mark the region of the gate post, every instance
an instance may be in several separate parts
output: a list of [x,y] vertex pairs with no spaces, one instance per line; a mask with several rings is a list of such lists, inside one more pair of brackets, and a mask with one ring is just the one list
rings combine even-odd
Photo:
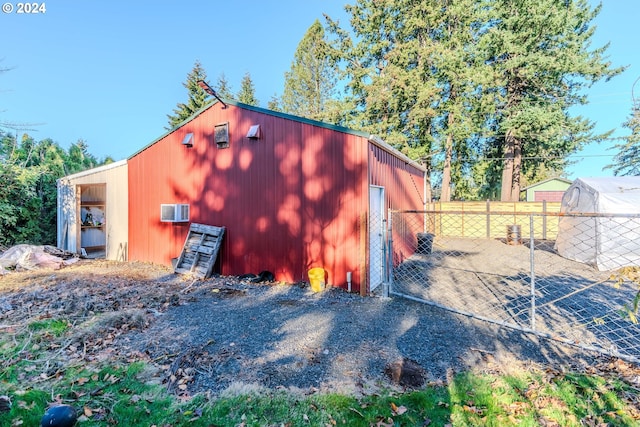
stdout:
[[385,279],[385,283],[383,283],[383,297],[389,297],[393,283],[393,260],[392,262],[393,254],[393,244],[392,246],[393,239],[392,235],[393,213],[392,209],[388,209],[387,222],[386,240],[384,245],[386,250],[384,258]]
[[486,202],[486,238],[489,239],[491,238],[491,221],[490,202],[488,199]]
[[534,215],[530,213],[530,292],[531,302],[530,325],[531,328],[534,332],[536,329],[536,306],[535,283],[535,261],[534,252],[535,248],[534,235]]

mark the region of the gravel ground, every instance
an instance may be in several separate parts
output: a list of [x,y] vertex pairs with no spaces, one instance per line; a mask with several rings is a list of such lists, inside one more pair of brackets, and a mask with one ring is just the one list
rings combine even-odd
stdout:
[[[114,362],[142,360],[150,366],[146,380],[166,384],[173,393],[188,396],[202,391],[210,395],[265,389],[284,389],[303,393],[340,392],[356,395],[375,393],[382,388],[401,388],[417,377],[430,382],[446,382],[454,373],[466,370],[507,372],[537,366],[581,368],[597,360],[580,350],[401,298],[362,297],[336,288],[313,294],[307,284],[280,285],[247,283],[231,277],[218,277],[202,281],[174,274],[169,269],[148,264],[101,261],[84,261],[57,271],[13,272],[0,277],[0,325],[3,333],[21,335],[31,322],[47,318],[67,319],[72,328],[51,347],[48,360],[62,372],[65,366],[99,366],[102,361]],[[400,360],[413,369],[413,376],[399,377],[387,373],[397,374]],[[37,379],[51,372],[37,371],[24,373]]]
[[335,289],[313,294],[307,285],[270,285],[245,283],[229,278],[218,278],[192,284],[187,302],[157,314],[149,329],[128,334],[123,338],[132,350],[143,352],[156,362],[166,360],[175,388],[181,384],[191,392],[207,391],[215,395],[228,391],[267,388],[304,392],[341,392],[358,395],[373,393],[380,388],[399,387],[385,372],[386,367],[407,359],[423,367],[425,381],[444,381],[454,373],[464,370],[508,371],[514,369],[525,369],[533,364],[543,364],[558,367],[588,365],[591,360],[589,356],[572,348],[516,331],[456,315],[444,310],[399,298],[363,297]]
[[434,251],[427,255],[413,254],[394,270],[394,291],[456,310],[523,328],[531,328],[531,305],[535,305],[535,328],[538,332],[607,351],[614,350],[627,357],[640,360],[640,326],[621,314],[621,310],[632,303],[638,291],[638,284],[627,280],[618,284],[614,271],[599,271],[592,266],[563,258],[553,250],[553,241],[536,241],[534,254],[535,278],[535,301],[531,297],[531,252],[528,244],[512,246],[498,240],[475,239],[436,238]]

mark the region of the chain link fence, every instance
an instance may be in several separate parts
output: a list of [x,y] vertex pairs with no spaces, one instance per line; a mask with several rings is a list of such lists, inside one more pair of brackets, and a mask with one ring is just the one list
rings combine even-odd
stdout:
[[437,306],[461,314],[539,335],[636,362],[640,361],[640,325],[635,322],[634,305],[638,297],[640,254],[640,215],[571,214],[519,212],[407,211],[390,211],[388,218],[388,246],[385,266],[390,295],[403,297]]

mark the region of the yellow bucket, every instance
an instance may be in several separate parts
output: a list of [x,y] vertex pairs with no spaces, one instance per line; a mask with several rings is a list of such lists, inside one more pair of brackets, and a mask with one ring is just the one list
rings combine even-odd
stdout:
[[309,279],[312,291],[317,292],[324,290],[325,286],[325,270],[322,268],[311,268],[308,272]]

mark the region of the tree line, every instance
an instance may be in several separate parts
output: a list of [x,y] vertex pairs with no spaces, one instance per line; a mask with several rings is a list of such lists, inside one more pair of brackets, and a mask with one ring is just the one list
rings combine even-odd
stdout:
[[[200,61],[196,60],[192,69],[188,74],[186,80],[183,85],[187,90],[187,101],[178,103],[172,114],[167,114],[168,122],[167,131],[177,127],[183,122],[210,102],[209,95],[202,89],[198,83],[200,81],[207,81],[207,74]],[[224,99],[232,99],[245,104],[257,106],[260,102],[256,97],[254,84],[249,71],[242,77],[240,90],[236,95],[232,91],[230,85],[224,73],[220,74],[214,86],[217,94]]]
[[587,0],[425,0],[418,2],[407,0],[360,0],[346,9],[351,15],[351,28],[345,29],[331,19],[327,20],[335,55],[346,73],[348,94],[354,108],[353,123],[387,139],[414,158],[420,160],[439,184],[441,201],[453,198],[519,200],[522,186],[564,172],[569,156],[587,144],[605,140],[611,133],[595,134],[595,123],[571,112],[572,107],[586,103],[586,89],[598,81],[610,79],[624,71],[624,67],[615,67],[606,58],[606,46],[592,47],[595,28],[593,22],[601,6],[592,9]]
[[84,141],[80,140],[70,146],[68,150],[61,148],[59,144],[49,139],[38,141],[26,134],[18,141],[16,135],[0,131],[0,246],[11,246],[18,243],[47,244],[56,245],[57,182],[59,178],[104,164],[112,162],[111,157],[100,161],[88,152],[88,146]]
[[[444,201],[454,199],[494,199],[518,201],[523,186],[551,177],[563,175],[570,156],[585,146],[609,139],[612,132],[595,133],[595,122],[572,113],[572,108],[587,103],[586,90],[596,82],[608,80],[625,71],[625,66],[614,66],[606,57],[608,45],[593,47],[594,22],[602,6],[591,7],[588,0],[453,0],[359,0],[345,7],[350,17],[347,28],[326,15],[324,26],[318,20],[310,27],[298,46],[289,71],[285,75],[284,92],[269,102],[268,108],[369,132],[377,135],[426,167],[429,180],[429,195]],[[640,173],[638,104],[634,102],[630,119],[623,124],[632,134],[615,147],[619,152],[612,167],[615,174],[636,174]],[[217,91],[228,96],[225,79],[218,81]],[[191,84],[196,93],[202,89]]]
[[[595,122],[571,113],[571,108],[587,102],[585,91],[596,82],[612,78],[626,70],[607,61],[607,46],[593,47],[594,21],[601,7],[591,8],[587,0],[360,0],[344,7],[350,16],[347,28],[327,15],[311,25],[299,43],[289,70],[285,74],[282,95],[273,94],[266,108],[367,132],[377,135],[423,165],[427,171],[429,198],[518,200],[521,186],[549,177],[563,175],[569,156],[584,146],[608,139],[612,132],[594,133]],[[86,142],[79,141],[65,150],[48,138],[38,142],[26,135],[19,141],[10,133],[0,133],[0,246],[23,242],[55,243],[56,215],[56,178],[113,161],[109,158],[100,161],[90,154]],[[635,97],[630,117],[623,125],[632,133],[614,147],[619,151],[610,167],[616,175],[639,175],[640,167],[640,104]],[[198,60],[184,82],[188,101],[179,103],[168,117],[167,129],[173,129],[212,100],[197,83],[208,75]],[[235,94],[223,72],[213,86],[220,97],[251,105],[259,105],[251,75],[247,72],[242,78],[239,91]]]

